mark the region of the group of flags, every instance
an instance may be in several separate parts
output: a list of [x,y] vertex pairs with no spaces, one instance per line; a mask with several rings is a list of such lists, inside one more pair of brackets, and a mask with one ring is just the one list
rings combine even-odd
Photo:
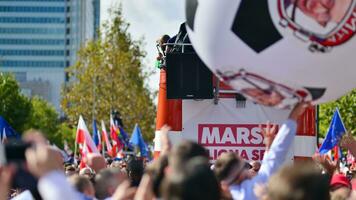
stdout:
[[76,145],[79,145],[79,152],[84,159],[88,153],[99,153],[105,151],[112,157],[121,157],[124,151],[134,151],[136,146],[140,151],[141,157],[148,157],[148,147],[143,139],[141,131],[137,123],[130,139],[128,135],[120,125],[114,122],[113,116],[110,116],[110,131],[108,134],[105,124],[103,120],[101,122],[101,133],[98,129],[97,122],[94,118],[92,126],[93,130],[92,137],[82,116],[79,117],[77,130],[76,135]]

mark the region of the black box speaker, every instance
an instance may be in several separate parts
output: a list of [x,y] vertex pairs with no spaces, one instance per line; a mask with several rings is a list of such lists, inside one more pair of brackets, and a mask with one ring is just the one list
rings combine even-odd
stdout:
[[167,99],[212,99],[214,95],[213,94],[213,82],[212,73],[204,64],[201,60],[196,53],[171,53],[167,55],[166,59],[167,85]]

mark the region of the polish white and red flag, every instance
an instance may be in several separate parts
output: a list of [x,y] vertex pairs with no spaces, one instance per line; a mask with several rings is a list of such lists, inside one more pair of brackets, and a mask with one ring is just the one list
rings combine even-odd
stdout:
[[88,153],[99,153],[99,152],[89,132],[84,120],[82,116],[79,117],[79,118],[77,130],[76,135],[76,143],[79,144],[79,150],[82,151],[83,151],[84,144],[86,144],[86,146]]
[[89,152],[88,146],[87,145],[85,140],[84,143],[82,146],[82,148],[80,152],[81,154],[81,159],[80,163],[79,168],[82,169],[87,167],[86,161],[87,157],[87,155]]
[[105,142],[105,147],[106,145],[107,152],[112,152],[112,146],[109,140],[108,133],[107,133],[104,121],[102,119],[101,123],[102,133],[102,137]]

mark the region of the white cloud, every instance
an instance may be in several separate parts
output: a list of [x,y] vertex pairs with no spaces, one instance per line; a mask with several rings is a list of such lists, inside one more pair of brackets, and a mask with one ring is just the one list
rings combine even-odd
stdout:
[[[154,64],[157,51],[155,46],[155,42],[161,35],[166,34],[172,36],[177,33],[180,25],[184,20],[184,0],[113,0],[101,0],[101,20],[103,21],[109,19],[109,16],[107,10],[116,6],[121,2],[123,7],[123,16],[130,25],[129,31],[134,39],[139,39],[144,36],[145,40],[145,51],[147,51],[147,56],[145,63],[147,69],[154,69]],[[149,85],[151,89],[157,90],[159,85],[159,72],[156,68],[157,73],[149,79]]]

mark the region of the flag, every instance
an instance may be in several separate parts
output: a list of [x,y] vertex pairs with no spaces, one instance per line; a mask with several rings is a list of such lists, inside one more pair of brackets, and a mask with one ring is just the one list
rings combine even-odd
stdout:
[[4,144],[7,143],[7,138],[5,128],[3,128],[2,137],[1,141],[3,145]]
[[142,157],[148,157],[148,149],[147,145],[144,140],[142,136],[142,134],[139,126],[136,124],[133,132],[130,139],[130,143],[135,146],[139,147],[140,151]]
[[98,149],[98,151],[101,151],[101,138],[100,134],[101,135],[98,131],[96,123],[96,121],[94,118],[93,123],[93,140],[95,144]]
[[82,169],[88,166],[87,165],[85,162],[85,158],[86,158],[88,153],[90,152],[88,147],[86,141],[84,141],[83,146],[81,153],[81,159],[80,163],[79,168]]
[[86,144],[88,151],[88,152],[93,153],[99,153],[99,152],[93,140],[92,139],[87,127],[84,120],[82,116],[79,117],[79,118],[77,130],[76,135],[76,143],[80,145],[80,149],[83,150],[84,143],[85,144]]
[[119,152],[123,148],[123,144],[120,139],[119,136],[119,130],[117,126],[115,124],[113,119],[111,115],[110,116],[110,134],[113,144],[112,149],[113,147],[113,156],[115,157],[118,151]]
[[6,139],[13,138],[20,139],[19,133],[18,135],[17,133],[7,122],[4,118],[0,116],[0,132],[1,142],[3,139],[3,135],[5,130]]
[[133,148],[129,141],[129,139],[128,135],[121,126],[119,126],[120,134],[121,135],[123,139],[122,139],[124,143],[124,144],[129,150],[133,150]]
[[319,150],[320,154],[324,154],[326,153],[337,145],[341,139],[343,135],[347,132],[340,116],[338,109],[336,109],[333,116],[332,120],[330,124],[329,129],[324,141]]
[[112,152],[112,146],[109,140],[109,139],[106,129],[104,121],[102,119],[101,123],[102,131],[102,137],[105,142],[106,148],[108,152]]

